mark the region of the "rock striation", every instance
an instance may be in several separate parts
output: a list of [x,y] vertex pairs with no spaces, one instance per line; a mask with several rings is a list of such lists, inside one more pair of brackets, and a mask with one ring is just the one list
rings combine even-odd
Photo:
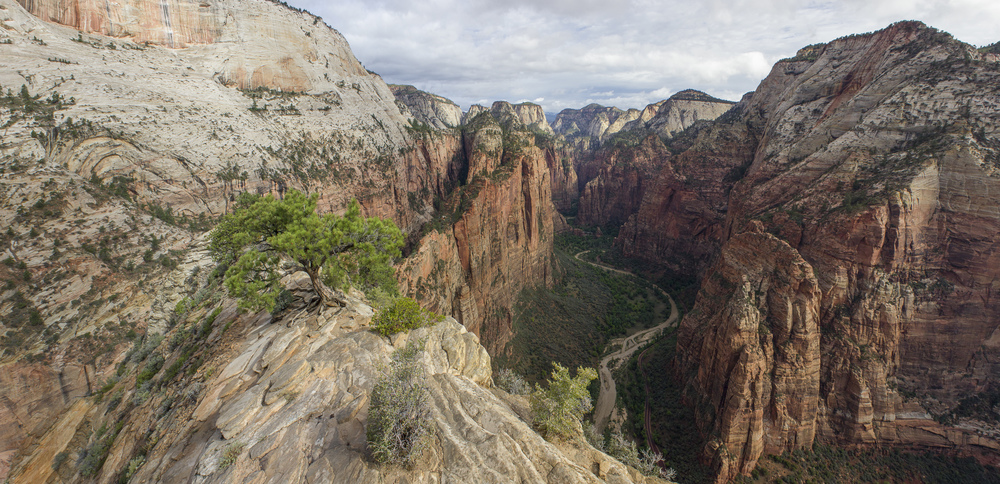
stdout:
[[719,470],[720,480],[752,471],[763,454],[775,454],[810,446],[817,433],[817,412],[820,390],[820,291],[811,266],[785,242],[769,234],[749,232],[731,238],[723,248],[716,263],[707,273],[694,307],[684,319],[678,330],[678,364],[689,374],[686,396],[699,411],[698,417],[704,434],[712,436],[706,446],[707,456]]
[[[72,461],[79,453],[78,444],[95,450],[93,443],[108,440],[105,459],[91,478],[100,483],[117,481],[120,472],[141,482],[432,482],[461,481],[574,483],[578,482],[651,483],[664,481],[645,477],[580,441],[546,442],[526,421],[527,400],[491,388],[491,359],[476,337],[450,317],[443,322],[386,339],[366,330],[372,309],[355,298],[344,310],[316,312],[305,307],[314,296],[303,272],[288,278],[296,299],[283,318],[273,320],[265,314],[239,316],[232,301],[222,300],[218,318],[206,337],[207,350],[198,357],[207,363],[194,373],[184,372],[154,395],[138,396],[132,371],[113,387],[124,393],[108,402],[82,400],[54,424],[43,439],[58,434],[73,438],[51,440],[53,447],[38,446],[13,470],[14,481],[41,482],[52,480],[75,482],[88,480],[69,464],[52,466],[52,455],[67,451]],[[417,362],[424,374],[434,438],[413,468],[374,464],[365,450],[365,430],[372,388],[393,352],[413,341],[423,348]],[[166,356],[165,368],[184,358],[180,348]],[[167,335],[172,340],[183,324]]]

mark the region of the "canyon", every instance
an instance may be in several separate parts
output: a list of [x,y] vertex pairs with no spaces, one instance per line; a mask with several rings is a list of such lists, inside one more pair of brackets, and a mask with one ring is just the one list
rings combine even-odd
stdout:
[[[655,373],[680,380],[705,442],[701,455],[720,483],[752,472],[762,456],[826,445],[887,445],[971,455],[988,464],[1000,463],[1000,430],[994,417],[963,411],[968,397],[998,391],[1000,252],[1000,144],[997,140],[1000,58],[915,21],[807,47],[776,64],[757,89],[735,104],[689,89],[638,111],[596,105],[560,112],[550,127],[538,104],[503,102],[463,110],[445,97],[386,82],[357,61],[343,36],[310,13],[265,0],[196,2],[0,0],[0,122],[0,211],[3,289],[0,298],[0,476],[17,482],[114,481],[124,474],[145,481],[245,481],[432,482],[488,474],[496,479],[556,482],[656,482],[582,442],[547,442],[531,429],[527,399],[492,388],[493,358],[512,350],[514,306],[523,289],[555,285],[555,235],[573,224],[616,234],[615,250],[652,268],[699,281],[698,294],[677,325],[677,360]],[[319,209],[336,213],[356,198],[367,215],[392,219],[408,236],[397,272],[401,291],[448,320],[386,341],[365,330],[373,311],[357,292],[343,312],[307,310],[311,295],[300,275],[286,278],[296,302],[284,314],[240,314],[214,281],[203,234],[242,192],[280,196],[291,188],[319,194]],[[363,458],[364,422],[371,381],[392,350],[423,337],[438,438],[427,461],[410,470],[380,468]],[[165,362],[154,392],[137,382],[143,360],[132,359],[157,334]],[[103,444],[107,456],[92,476],[72,465]],[[219,464],[236,444],[244,453],[230,465]],[[204,348],[186,350],[195,334]]]

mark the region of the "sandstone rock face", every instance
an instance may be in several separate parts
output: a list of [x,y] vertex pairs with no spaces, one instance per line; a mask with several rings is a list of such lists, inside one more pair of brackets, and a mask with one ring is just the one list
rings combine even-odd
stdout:
[[580,195],[580,190],[577,171],[575,166],[581,154],[571,147],[560,145],[551,150],[546,152],[546,159],[552,180],[551,188],[553,205],[558,210],[564,212],[570,210],[579,199]]
[[678,362],[683,373],[691,375],[687,396],[698,410],[704,433],[713,436],[706,447],[719,470],[718,482],[725,482],[733,476],[751,472],[762,453],[775,454],[811,445],[817,432],[817,411],[820,388],[820,347],[819,320],[821,295],[811,266],[788,244],[769,234],[745,233],[730,239],[724,247],[717,262],[708,272],[694,307],[683,320],[678,333]]
[[[236,191],[279,194],[289,187],[321,192],[323,209],[337,210],[353,196],[363,200],[378,198],[386,208],[375,213],[401,220],[407,218],[406,194],[394,195],[401,150],[408,144],[404,118],[390,90],[378,76],[365,72],[340,35],[308,15],[263,0],[222,5],[208,10],[217,16],[234,15],[225,28],[239,28],[229,40],[174,49],[134,42],[131,37],[115,38],[80,33],[69,28],[40,21],[14,2],[3,0],[11,44],[6,46],[0,84],[15,90],[23,84],[31,94],[47,99],[57,94],[63,101],[53,108],[52,118],[29,117],[12,120],[2,155],[34,164],[43,159],[50,169],[109,182],[116,176],[123,178],[134,200],[171,207],[176,214],[218,216]],[[263,75],[255,66],[276,49],[288,49],[296,55],[274,54],[281,58]],[[32,131],[45,133],[45,138],[29,136]],[[40,7],[45,2],[32,2],[29,7]],[[294,33],[299,40],[283,39]]]
[[[558,114],[555,122],[552,127],[555,132],[569,138],[593,138],[599,143],[614,134],[622,130],[626,124],[639,118],[640,112],[634,108],[624,111],[615,107],[606,107],[595,104],[591,104],[581,109],[565,109]],[[585,143],[581,146],[585,149],[589,148],[589,144]]]
[[[699,122],[711,121],[730,109],[734,103],[713,98],[699,91],[688,90],[677,93],[669,99],[648,106],[641,112],[633,110],[616,116],[616,111],[600,110],[594,105],[577,112],[564,111],[557,123],[563,135],[571,139],[582,133],[571,128],[589,119],[592,127],[596,123],[604,127],[602,119],[607,118],[609,123],[594,139],[603,144],[589,156],[579,155],[575,167],[580,187],[580,208],[579,215],[581,223],[598,226],[607,224],[620,225],[639,210],[648,187],[658,176],[662,166],[678,164],[671,156],[671,150],[664,143]],[[721,172],[724,176],[732,167],[732,161],[720,164],[701,163],[690,174],[697,177],[707,170],[713,177]],[[584,145],[577,142],[577,147],[583,152],[593,148],[590,144]],[[675,166],[673,171],[687,171],[688,161],[681,166]],[[662,247],[661,252],[670,252],[669,247]],[[692,183],[693,190],[698,190],[700,185]],[[713,150],[714,143],[705,147]]]
[[[454,284],[446,292],[464,302],[465,311],[450,310],[476,331],[499,342],[508,337],[500,310],[523,286],[547,282],[553,220],[546,156],[536,148],[527,155],[505,150],[494,166],[477,171],[479,192],[458,192],[470,169],[462,135],[449,130],[414,133],[406,129],[410,114],[378,76],[363,70],[340,35],[310,15],[266,1],[196,5],[202,17],[172,24],[186,32],[197,32],[212,19],[222,20],[219,36],[201,41],[190,35],[180,44],[142,44],[144,30],[114,30],[111,37],[71,29],[83,21],[60,17],[64,25],[45,22],[30,14],[61,11],[57,3],[0,1],[6,19],[0,85],[15,92],[24,84],[34,112],[12,102],[0,107],[0,122],[6,126],[0,153],[0,222],[14,234],[0,233],[0,259],[10,258],[14,265],[0,265],[2,279],[17,281],[16,288],[0,291],[0,363],[4,382],[22,390],[10,394],[0,410],[0,462],[25,463],[23,451],[39,445],[42,431],[60,416],[80,418],[79,398],[109,379],[135,336],[169,329],[177,302],[191,293],[195,266],[203,277],[215,267],[199,254],[199,236],[242,192],[281,195],[290,188],[319,193],[319,211],[339,212],[352,197],[358,199],[365,214],[391,218],[416,241],[424,224],[448,218],[446,231],[463,239],[449,242],[466,253],[466,265],[452,264]],[[435,198],[475,205],[458,231],[453,220],[434,206]],[[51,409],[24,413],[36,403],[44,401]],[[30,388],[17,383],[28,373],[36,379]],[[140,15],[126,3],[120,15]],[[50,459],[31,468],[40,472],[49,467]],[[188,7],[169,4],[172,13]]]
[[[112,3],[89,0],[17,0],[26,10],[42,20],[63,25],[86,34],[96,34],[141,44],[151,44],[174,49],[192,48],[198,52],[205,67],[224,84],[247,88],[263,87],[288,91],[327,91],[341,78],[334,73],[346,73],[351,77],[365,76],[365,70],[354,57],[342,36],[313,15],[291,8],[276,8],[276,4],[263,0],[242,2],[224,0],[211,2],[178,0],[154,3],[147,0],[132,0]],[[227,56],[233,44],[238,44],[242,55],[234,58]]]
[[544,111],[541,106],[531,103],[521,103],[513,106],[523,124],[528,127],[549,135],[555,135],[554,131],[547,121]]
[[[1000,273],[996,233],[1000,233],[1000,170],[996,129],[999,98],[996,59],[919,23],[903,22],[876,33],[849,37],[801,51],[796,57],[779,62],[757,90],[710,130],[703,131],[689,153],[706,140],[743,140],[735,143],[715,143],[720,158],[749,160],[738,181],[693,190],[705,209],[697,221],[708,221],[720,248],[717,261],[706,273],[698,304],[704,313],[687,315],[682,326],[696,350],[679,343],[683,372],[699,372],[690,378],[707,407],[698,413],[700,426],[713,436],[707,449],[725,478],[750,469],[759,454],[810,446],[813,440],[845,444],[894,444],[997,456],[996,430],[973,417],[944,427],[931,417],[949,417],[961,399],[996,384],[998,351],[996,333],[1000,307],[993,296]],[[737,358],[725,348],[739,349],[762,314],[789,313],[797,306],[782,299],[740,298],[744,291],[720,296],[717,275],[743,271],[748,279],[780,255],[808,274],[779,276],[768,287],[785,286],[802,303],[795,343],[780,350],[795,358],[783,364],[757,341]],[[650,194],[682,193],[665,168],[634,219],[623,229],[620,241],[631,253],[657,253],[663,242],[696,237],[707,229]],[[770,232],[788,243],[777,250],[745,251],[749,229]],[[786,382],[783,401],[773,399],[774,392],[753,393],[755,378],[771,369]],[[730,390],[724,398],[708,383],[732,377]],[[816,392],[813,343],[819,338],[819,388]],[[805,323],[807,312],[818,311],[818,324]],[[766,432],[770,421],[789,424]],[[806,267],[815,270],[816,294]]]
[[[115,482],[140,452],[145,456],[131,477],[139,482],[500,482],[601,483],[664,482],[646,477],[580,442],[548,443],[522,418],[528,401],[490,388],[492,370],[489,356],[476,337],[453,319],[386,339],[365,330],[373,310],[354,298],[347,309],[336,311],[300,311],[300,304],[276,322],[265,315],[237,316],[230,301],[224,301],[215,331],[208,337],[213,349],[203,355],[209,367],[192,375],[183,374],[160,393],[136,400],[130,376],[119,385],[127,391],[114,406],[83,400],[45,435],[67,434],[79,445],[87,444],[92,429],[102,425],[114,432],[105,462],[92,479],[73,473],[71,464],[52,469],[51,456],[65,448],[74,458],[78,449],[67,438],[56,447],[37,447],[13,472],[14,481]],[[418,364],[424,373],[434,437],[413,469],[373,463],[365,450],[365,432],[372,388],[395,349],[403,348],[411,340],[423,345]],[[304,273],[297,273],[289,283],[299,297],[310,297],[298,289],[309,285]],[[178,360],[180,349],[167,356],[167,365]]]
[[412,86],[402,85],[388,85],[398,101],[402,102],[409,110],[416,120],[437,129],[441,129],[458,127],[461,123],[463,113],[459,106],[446,98],[419,90]]
[[638,210],[628,218],[615,241],[628,256],[662,264],[683,274],[697,274],[706,269],[719,249],[725,233],[725,215],[732,185],[752,159],[757,141],[748,126],[720,123],[705,128],[690,147],[682,153],[674,157],[656,172],[654,181],[646,185]]
[[647,106],[641,113],[638,119],[630,122],[624,126],[624,130],[648,129],[662,138],[670,139],[699,121],[709,121],[714,120],[733,107],[735,103],[715,98],[699,91],[689,89],[676,93],[666,100]]
[[656,135],[643,138],[636,146],[604,146],[594,156],[591,166],[600,166],[599,172],[581,189],[578,216],[579,222],[586,225],[603,226],[608,224],[621,225],[640,208],[647,187],[655,178],[661,167],[671,162],[671,152]]
[[[492,112],[481,112],[465,129],[465,145],[469,161],[467,183],[452,194],[441,213],[455,220],[453,224],[439,223],[436,230],[423,237],[417,250],[399,270],[402,290],[417,297],[428,308],[453,316],[480,337],[492,355],[501,350],[512,336],[512,308],[520,289],[530,284],[551,285],[551,262],[554,226],[549,161],[554,155],[551,150],[544,150],[534,145],[532,134],[512,128],[505,136]],[[504,105],[499,103],[498,115],[514,113],[512,109],[503,111]]]

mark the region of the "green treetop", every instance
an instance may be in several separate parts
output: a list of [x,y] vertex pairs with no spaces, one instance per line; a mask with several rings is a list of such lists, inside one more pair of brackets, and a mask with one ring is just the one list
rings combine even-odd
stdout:
[[404,236],[393,222],[375,217],[361,217],[357,200],[352,200],[343,216],[316,213],[317,194],[309,196],[292,189],[280,201],[269,195],[263,197],[247,194],[239,195],[234,213],[225,215],[211,234],[209,249],[215,261],[229,266],[225,274],[225,284],[231,295],[240,299],[240,306],[248,309],[272,311],[280,289],[278,271],[282,257],[292,260],[308,275],[323,304],[344,306],[347,302],[338,291],[359,283],[378,284],[392,278],[391,261],[399,255]]

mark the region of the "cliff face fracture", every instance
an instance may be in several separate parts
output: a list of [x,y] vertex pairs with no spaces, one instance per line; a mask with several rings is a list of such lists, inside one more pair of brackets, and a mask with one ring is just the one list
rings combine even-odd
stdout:
[[[1000,145],[996,129],[1000,99],[998,59],[918,23],[904,22],[872,34],[852,36],[801,50],[795,58],[780,61],[756,91],[743,99],[734,112],[700,134],[694,146],[672,163],[679,177],[665,168],[618,239],[629,253],[666,257],[662,247],[685,248],[677,241],[707,236],[721,249],[706,273],[695,309],[682,323],[678,370],[688,383],[688,398],[700,404],[699,425],[710,438],[705,454],[720,468],[720,480],[751,470],[760,454],[808,447],[815,441],[849,444],[880,443],[955,450],[997,458],[997,429],[973,413],[953,413],[964,397],[996,387],[1000,306],[994,296],[1000,287],[1000,209]],[[685,177],[700,161],[692,153],[705,142],[737,171],[722,182]],[[675,203],[687,192],[690,203]]]

